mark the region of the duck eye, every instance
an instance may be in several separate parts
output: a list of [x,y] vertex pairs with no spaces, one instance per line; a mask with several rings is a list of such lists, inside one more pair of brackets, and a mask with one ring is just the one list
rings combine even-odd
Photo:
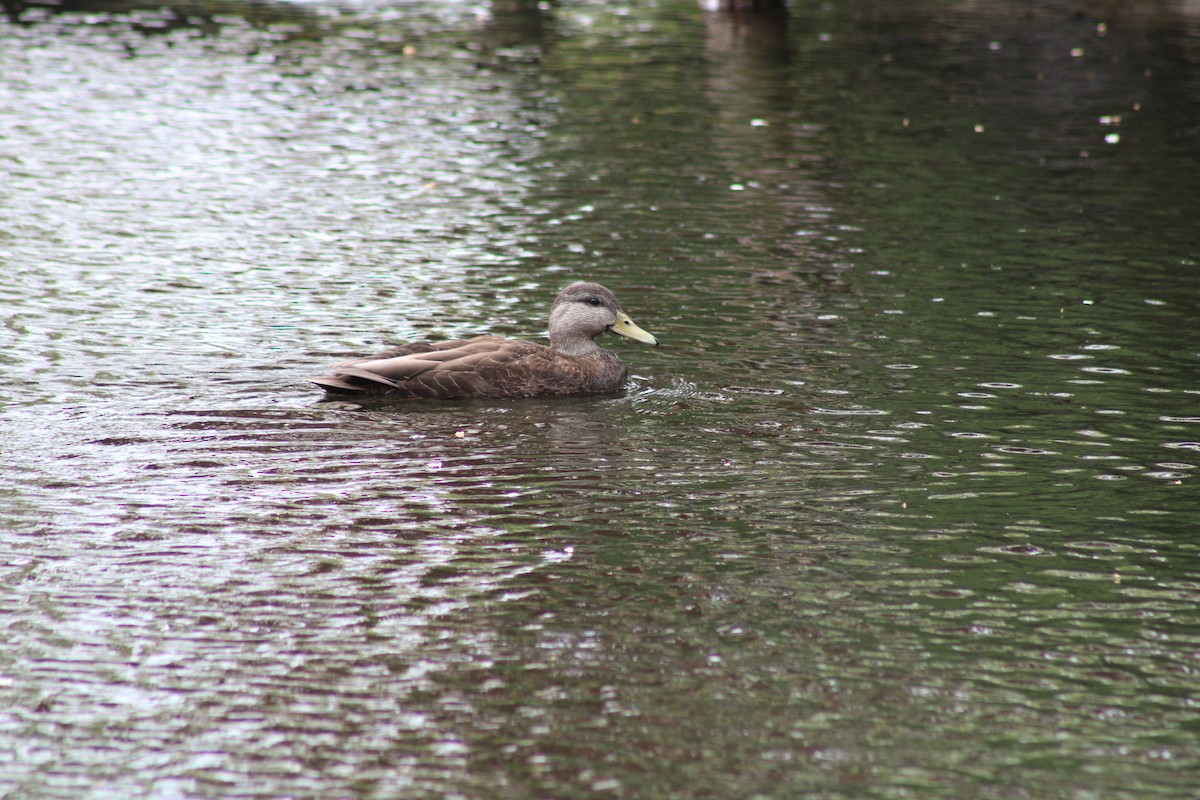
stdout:
[[590,305],[594,306],[598,306],[602,303],[598,298],[594,297],[590,297],[587,301]]

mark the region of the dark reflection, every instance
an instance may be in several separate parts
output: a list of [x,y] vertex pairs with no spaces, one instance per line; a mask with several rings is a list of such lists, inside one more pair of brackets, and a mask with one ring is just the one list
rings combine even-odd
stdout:
[[770,321],[773,335],[794,335],[814,329],[813,308],[828,301],[828,295],[844,285],[840,274],[850,265],[836,263],[820,240],[833,234],[826,180],[820,170],[823,157],[816,145],[822,129],[811,112],[815,97],[789,74],[797,65],[796,39],[814,33],[807,19],[790,17],[784,4],[742,4],[705,14],[705,49],[710,65],[704,95],[720,123],[714,138],[714,151],[730,180],[731,199],[742,205],[738,245],[773,254],[744,266],[763,292],[760,302],[778,306]]
[[730,41],[736,40],[746,49],[761,49],[767,52],[775,51],[781,47],[786,39],[789,19],[788,4],[782,0],[719,0],[715,2],[700,3],[708,10],[706,25],[722,28],[720,36]]
[[489,5],[490,13],[485,22],[483,39],[494,48],[533,45],[540,47],[553,46],[557,11],[553,4],[540,0],[498,0]]

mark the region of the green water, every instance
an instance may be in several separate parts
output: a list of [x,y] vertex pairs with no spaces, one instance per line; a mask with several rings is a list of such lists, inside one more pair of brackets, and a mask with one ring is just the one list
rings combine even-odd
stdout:
[[[1197,260],[1200,256],[1200,28],[1188,4],[1115,9],[1058,3],[793,3],[784,14],[737,15],[669,0],[653,3],[315,5],[31,6],[0,25],[0,307],[0,619],[0,797],[657,798],[1180,798],[1194,795],[1200,763],[1200,572],[1196,520],[1200,432]],[[424,403],[363,410],[324,402],[306,379],[333,361],[398,340],[492,332],[537,339],[557,289],[576,278],[608,284],[662,348],[612,341],[634,376],[622,395],[555,401]]]

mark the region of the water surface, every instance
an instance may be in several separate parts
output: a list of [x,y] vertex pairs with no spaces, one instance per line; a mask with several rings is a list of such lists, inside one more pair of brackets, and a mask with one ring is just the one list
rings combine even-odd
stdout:
[[[727,15],[668,0],[629,8],[580,1],[533,9],[455,4],[70,5],[26,8],[0,27],[0,258],[10,279],[0,288],[1,460],[0,795],[25,798],[328,797],[1188,797],[1200,762],[1196,717],[1200,582],[1195,524],[1200,404],[1194,319],[1200,305],[1197,22],[1184,4],[1110,16],[1064,4],[794,3],[784,15]],[[497,332],[536,339],[557,289],[584,277],[610,285],[662,348],[612,341],[634,373],[624,394],[558,401],[423,403],[377,409],[325,402],[305,379],[336,359],[409,338]]]

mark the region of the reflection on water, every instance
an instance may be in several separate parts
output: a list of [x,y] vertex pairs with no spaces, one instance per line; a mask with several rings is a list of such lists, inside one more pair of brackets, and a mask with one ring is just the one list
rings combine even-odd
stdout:
[[[550,7],[237,5],[27,7],[0,28],[0,203],[2,431],[0,593],[6,646],[0,654],[0,794],[24,797],[752,797],[1180,797],[1191,791],[1200,757],[1193,731],[1200,572],[1192,529],[1200,434],[1193,342],[1197,202],[1195,24],[1181,5],[1135,14],[1047,5],[1018,17],[1007,3],[930,9],[925,3],[796,5],[767,15],[710,13],[682,0],[634,10],[583,2]],[[304,379],[332,359],[408,338],[489,332],[537,338],[555,291],[578,277],[612,285],[665,342],[653,351],[616,343],[635,376],[623,395],[562,401],[423,403],[376,409],[324,402]]]

